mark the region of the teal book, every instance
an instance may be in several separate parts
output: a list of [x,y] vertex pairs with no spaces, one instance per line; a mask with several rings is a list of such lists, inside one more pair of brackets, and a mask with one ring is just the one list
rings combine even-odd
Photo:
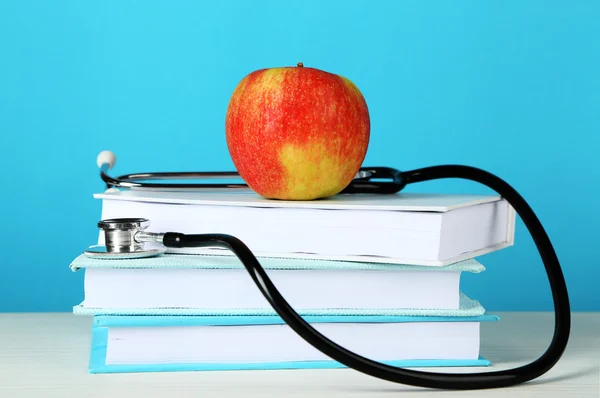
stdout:
[[[261,263],[274,284],[291,306],[302,315],[458,315],[483,315],[483,309],[476,300],[471,300],[460,291],[461,276],[465,273],[480,273],[486,269],[475,258],[440,267],[361,262],[278,258],[260,258]],[[167,254],[154,258],[109,261],[78,256],[69,267],[75,272],[84,272],[84,301],[72,308],[76,315],[275,315],[274,311],[256,286],[239,260],[234,256]]]
[[[262,370],[292,369],[327,369],[344,368],[344,365],[326,356],[302,339],[278,315],[155,316],[95,315],[93,319],[91,351],[89,365],[89,373],[127,373],[150,372]],[[399,367],[446,367],[487,366],[491,363],[480,355],[480,323],[498,321],[498,316],[485,314],[476,316],[332,315],[304,316],[305,320],[326,337],[352,351],[367,358]]]

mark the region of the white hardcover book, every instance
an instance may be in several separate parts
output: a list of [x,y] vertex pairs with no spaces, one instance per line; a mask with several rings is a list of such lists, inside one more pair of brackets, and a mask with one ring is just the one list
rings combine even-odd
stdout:
[[[264,257],[279,257],[379,262],[439,266],[450,264],[505,248],[514,244],[515,212],[505,199],[495,196],[423,194],[404,193],[387,195],[364,194],[340,195],[327,199],[311,201],[281,201],[265,199],[250,191],[189,192],[138,190],[119,191],[112,189],[94,196],[102,201],[102,218],[143,217],[152,220],[148,231],[159,232],[174,231],[188,234],[219,233],[230,234],[242,240],[257,255]],[[170,252],[195,253],[228,252],[222,249],[188,248],[184,249],[170,249]],[[101,235],[98,243],[104,243]]]

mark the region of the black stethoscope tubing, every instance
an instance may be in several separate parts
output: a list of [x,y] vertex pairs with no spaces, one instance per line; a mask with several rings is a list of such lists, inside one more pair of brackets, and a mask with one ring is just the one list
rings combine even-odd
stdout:
[[[546,373],[559,361],[567,346],[571,325],[570,305],[566,284],[559,261],[548,235],[531,207],[515,189],[499,177],[478,168],[459,165],[440,165],[403,172],[387,167],[362,168],[358,175],[342,193],[397,193],[408,184],[441,179],[457,178],[474,181],[491,188],[506,200],[521,218],[532,237],[543,262],[551,289],[555,315],[554,335],[546,351],[538,358],[530,363],[517,368],[491,372],[454,374],[417,371],[387,365],[358,355],[338,345],[317,331],[293,309],[279,292],[252,252],[241,240],[227,234],[203,234],[193,235],[169,232],[164,235],[163,242],[166,247],[188,247],[219,246],[231,250],[241,261],[257,287],[276,312],[297,334],[314,347],[329,357],[348,367],[368,375],[395,383],[437,389],[469,390],[507,387],[531,381]],[[222,178],[239,177],[234,172],[144,173],[122,176],[115,179],[106,174],[107,167],[101,169],[101,177],[108,186],[187,189],[192,188],[247,188],[246,184],[175,184],[143,183],[135,181],[140,179],[157,180],[176,178],[180,179],[197,178]],[[389,178],[390,182],[374,182],[373,178]]]

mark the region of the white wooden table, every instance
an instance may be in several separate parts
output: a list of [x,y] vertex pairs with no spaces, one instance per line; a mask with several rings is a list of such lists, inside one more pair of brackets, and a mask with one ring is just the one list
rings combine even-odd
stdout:
[[[389,397],[410,396],[415,392],[417,397],[470,397],[474,396],[499,397],[567,397],[571,398],[600,397],[600,313],[574,313],[570,344],[561,361],[549,373],[530,383],[508,389],[477,391],[435,391],[385,382],[348,369],[320,370],[165,373],[91,375],[87,373],[91,318],[62,314],[0,314],[0,397],[7,398],[35,397],[51,398],[116,397],[276,397]],[[494,324],[484,324],[482,328],[482,354],[494,363],[492,368],[448,369],[443,371],[487,371],[521,365],[534,359],[542,353],[549,343],[553,327],[553,313],[499,313],[501,320]],[[521,327],[526,331],[522,333],[516,331]]]

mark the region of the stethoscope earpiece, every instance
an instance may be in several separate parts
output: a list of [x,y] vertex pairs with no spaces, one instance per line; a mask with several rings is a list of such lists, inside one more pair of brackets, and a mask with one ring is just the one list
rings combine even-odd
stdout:
[[109,171],[116,163],[116,156],[112,151],[106,150],[101,152],[100,152],[97,157],[97,167],[102,168],[104,164]]

